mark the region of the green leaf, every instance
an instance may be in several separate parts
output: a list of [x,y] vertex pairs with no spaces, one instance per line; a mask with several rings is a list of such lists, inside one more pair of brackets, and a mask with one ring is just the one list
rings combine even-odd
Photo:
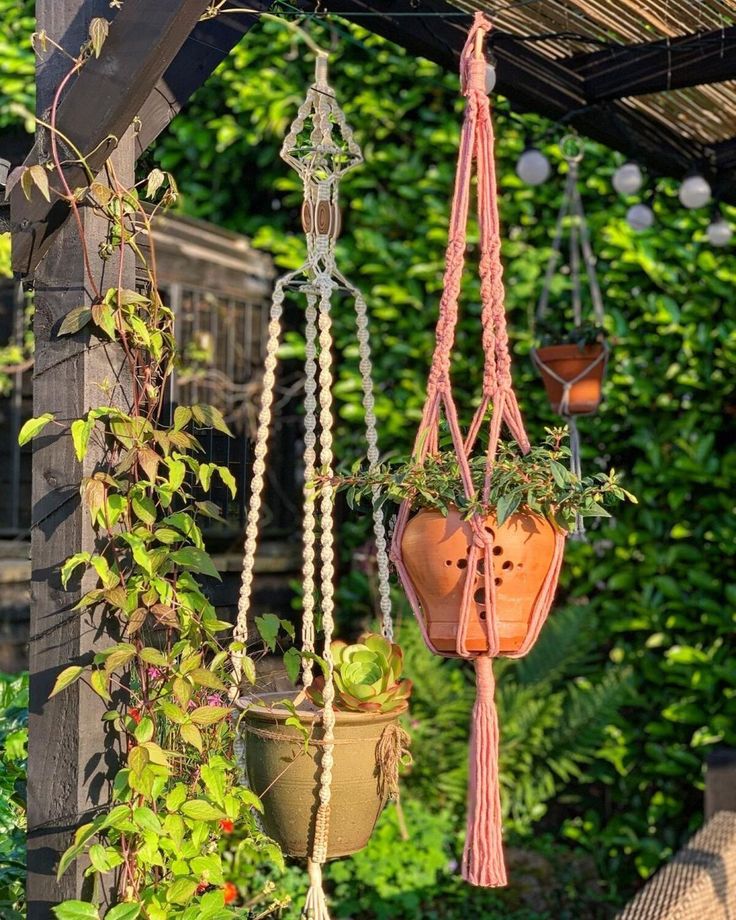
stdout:
[[200,821],[212,821],[225,819],[227,816],[224,812],[216,808],[204,799],[196,799],[185,802],[181,807],[180,810],[183,815],[194,820]]
[[82,666],[74,665],[66,668],[57,676],[50,698],[54,696],[75,682],[84,672],[86,668]]
[[200,726],[209,726],[217,723],[227,718],[232,710],[226,707],[206,705],[196,708],[190,714],[191,721]]
[[143,905],[136,903],[122,903],[117,905],[105,914],[105,920],[136,920],[140,915]]
[[73,334],[78,332],[90,322],[92,318],[92,313],[91,308],[80,306],[70,311],[65,317],[59,328],[57,335],[61,336]]
[[62,585],[66,588],[71,577],[76,568],[80,565],[89,563],[92,555],[88,552],[80,552],[72,556],[63,563],[60,574]]
[[76,419],[71,426],[71,434],[76,456],[79,461],[83,460],[87,451],[90,435],[94,424],[94,420],[86,419]]
[[192,419],[192,412],[190,408],[183,406],[178,406],[174,412],[174,430],[179,431],[186,427]]
[[174,812],[178,811],[182,804],[186,801],[188,793],[187,786],[183,783],[178,783],[168,792],[166,799],[166,807],[169,811]]
[[188,723],[181,726],[180,732],[183,740],[201,753],[203,749],[203,742],[200,730],[195,725]]
[[498,502],[496,512],[499,524],[503,524],[518,508],[521,502],[521,495],[517,492],[509,492],[501,497]]
[[183,904],[187,903],[195,893],[198,885],[198,881],[185,878],[177,880],[170,885],[166,891],[166,899],[167,903]]
[[143,830],[152,832],[160,836],[163,831],[160,820],[154,812],[148,806],[141,806],[134,809],[133,818],[135,824]]
[[108,20],[101,17],[95,17],[90,21],[89,32],[90,43],[96,59],[99,58],[104,43],[108,35],[109,29],[109,24]]
[[25,422],[21,428],[18,437],[18,445],[23,446],[27,443],[43,430],[49,422],[53,421],[55,417],[53,413],[45,413],[40,416],[32,418]]
[[93,690],[105,701],[111,702],[112,698],[108,690],[109,674],[102,669],[94,669],[90,675],[90,683]]
[[274,614],[269,613],[255,619],[256,628],[263,641],[270,650],[274,652],[276,648],[276,642],[281,626],[281,621],[279,617]]
[[196,685],[217,690],[224,690],[225,686],[221,679],[214,672],[204,668],[194,668],[189,675]]
[[209,556],[206,552],[196,547],[185,547],[174,552],[170,556],[171,560],[181,567],[216,579],[221,582],[221,577]]
[[148,497],[134,497],[131,502],[134,511],[138,518],[144,523],[149,525],[156,522],[156,506],[152,499]]
[[196,423],[202,427],[212,427],[230,436],[233,436],[220,411],[214,407],[209,405],[200,404],[191,407],[192,415]]
[[68,900],[52,908],[52,910],[58,920],[99,920],[100,915],[96,906],[87,902],[75,900]]
[[139,743],[150,741],[153,736],[154,727],[153,722],[150,717],[147,716],[141,719],[134,732],[134,736]]
[[147,198],[151,199],[161,187],[165,179],[165,175],[163,171],[157,168],[153,168],[149,173],[147,177],[146,194]]
[[301,668],[301,656],[298,650],[292,647],[286,651],[283,658],[284,666],[288,676],[292,684],[296,684]]
[[216,469],[223,483],[229,488],[232,498],[235,498],[237,491],[237,484],[235,478],[228,468],[219,466]]

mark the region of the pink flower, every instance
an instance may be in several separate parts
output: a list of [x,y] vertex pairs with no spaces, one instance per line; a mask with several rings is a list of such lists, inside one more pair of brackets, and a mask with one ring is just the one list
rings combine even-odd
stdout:
[[212,706],[223,706],[222,696],[219,694],[211,694],[206,697],[206,701],[207,705]]
[[153,681],[160,680],[163,676],[163,672],[160,668],[153,666],[149,666],[146,671],[147,676],[149,680]]

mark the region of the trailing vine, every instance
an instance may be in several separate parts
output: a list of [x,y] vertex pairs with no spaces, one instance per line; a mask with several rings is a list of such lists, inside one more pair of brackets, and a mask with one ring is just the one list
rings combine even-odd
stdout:
[[[263,919],[284,905],[273,900],[268,887],[242,907],[240,891],[228,873],[236,840],[254,857],[279,864],[281,852],[257,827],[258,798],[241,784],[233,750],[235,728],[230,653],[243,651],[245,676],[253,683],[256,668],[242,647],[225,639],[231,625],[219,619],[202,586],[201,577],[220,578],[203,542],[202,518],[219,518],[217,506],[201,498],[216,476],[235,494],[235,480],[227,468],[201,459],[202,447],[192,428],[211,428],[230,434],[220,411],[208,405],[166,406],[166,383],[178,361],[172,313],[162,298],[157,281],[155,236],[151,231],[156,214],[177,200],[172,175],[156,169],[131,188],[123,186],[109,163],[106,183],[94,180],[80,152],[75,154],[90,176],[88,189],[69,189],[64,179],[55,124],[62,87],[101,48],[107,32],[102,20],[92,21],[89,42],[74,59],[54,99],[49,122],[51,162],[26,169],[20,180],[26,194],[54,195],[48,179],[53,171],[81,230],[80,207],[92,208],[107,224],[107,238],[98,253],[90,253],[81,234],[87,276],[94,295],[91,305],[75,308],[63,319],[58,334],[65,337],[87,329],[99,340],[119,346],[129,381],[129,407],[123,408],[103,385],[104,400],[68,426],[48,413],[27,422],[18,438],[23,445],[50,424],[72,439],[77,458],[94,471],[80,480],[80,497],[97,538],[95,552],[75,552],[61,565],[61,583],[67,588],[88,572],[95,583],[76,604],[81,617],[95,611],[109,632],[121,639],[98,651],[90,665],[71,663],[58,676],[51,696],[82,680],[108,705],[103,718],[119,736],[123,754],[112,784],[110,804],[77,830],[57,869],[60,876],[82,857],[93,880],[91,901],[66,901],[53,908],[58,920],[105,917],[109,920],[198,920],[244,916]],[[96,257],[113,265],[119,285],[100,291],[91,265]],[[143,290],[127,290],[122,284],[128,259],[136,259],[147,277]],[[57,46],[45,35],[38,35],[36,47]]]

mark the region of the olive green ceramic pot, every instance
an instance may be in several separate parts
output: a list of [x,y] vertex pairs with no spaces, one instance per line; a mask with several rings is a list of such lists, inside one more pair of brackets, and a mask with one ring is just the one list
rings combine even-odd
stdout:
[[[263,828],[289,856],[306,857],[312,852],[314,821],[319,801],[321,752],[323,747],[320,719],[321,713],[307,702],[299,707],[300,720],[310,737],[305,750],[305,737],[296,726],[284,724],[292,715],[286,708],[275,705],[286,695],[275,693],[262,695],[255,704],[248,704],[241,723],[245,748],[245,762],[249,787],[261,798],[264,807]],[[405,703],[401,708],[389,713],[357,712],[336,712],[334,759],[332,774],[328,850],[328,859],[354,854],[366,846],[386,801],[386,794],[382,789],[377,749],[384,732],[396,725],[399,717],[408,708]]]

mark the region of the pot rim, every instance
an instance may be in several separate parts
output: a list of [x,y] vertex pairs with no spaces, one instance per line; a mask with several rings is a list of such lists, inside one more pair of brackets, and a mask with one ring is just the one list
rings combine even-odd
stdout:
[[[288,709],[277,709],[252,701],[266,701],[271,700],[275,703],[285,699],[294,699],[301,691],[296,690],[284,692],[272,692],[261,694],[256,697],[241,697],[236,702],[236,706],[243,711],[243,718],[247,720],[251,717],[259,721],[265,721],[274,724],[283,724],[293,715]],[[343,725],[374,723],[379,724],[394,721],[408,710],[408,702],[403,700],[401,705],[389,712],[349,712],[334,710],[336,724]],[[310,709],[298,709],[300,719],[306,724],[313,724],[321,718],[322,709],[314,708]]]
[[566,359],[588,357],[602,353],[606,349],[602,343],[596,342],[594,343],[585,345],[581,348],[579,345],[572,343],[562,343],[543,346],[535,349],[536,353],[541,360],[545,361],[545,356]]

